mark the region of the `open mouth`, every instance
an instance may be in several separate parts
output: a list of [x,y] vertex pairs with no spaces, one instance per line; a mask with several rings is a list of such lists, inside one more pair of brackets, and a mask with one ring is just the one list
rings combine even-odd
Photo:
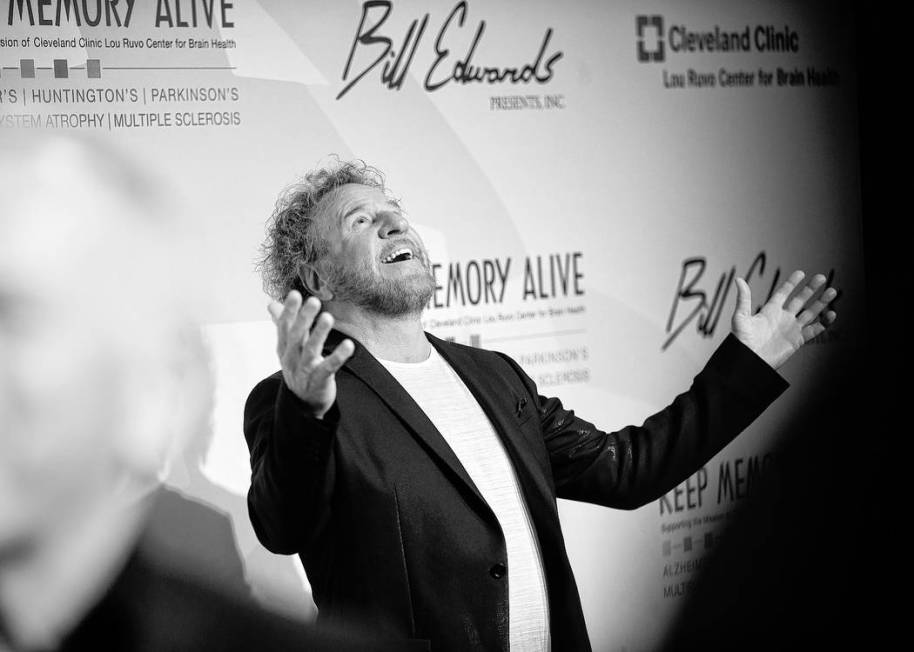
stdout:
[[396,249],[386,256],[380,261],[384,264],[389,264],[408,261],[413,259],[414,256],[412,250],[406,247],[402,247],[397,249]]

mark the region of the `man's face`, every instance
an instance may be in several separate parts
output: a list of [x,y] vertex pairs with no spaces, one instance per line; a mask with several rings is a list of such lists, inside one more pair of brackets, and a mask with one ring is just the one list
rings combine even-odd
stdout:
[[390,316],[400,316],[420,313],[434,292],[434,281],[425,247],[418,235],[410,226],[397,203],[388,198],[380,189],[359,184],[347,184],[335,190],[326,197],[319,213],[319,232],[327,246],[327,252],[317,266],[334,296],[333,301],[351,303],[374,313]]

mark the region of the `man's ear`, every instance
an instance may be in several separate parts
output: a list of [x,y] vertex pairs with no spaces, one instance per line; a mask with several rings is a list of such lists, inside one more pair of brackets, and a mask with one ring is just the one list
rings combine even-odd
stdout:
[[311,295],[317,297],[322,303],[333,299],[333,295],[332,291],[314,264],[305,263],[301,263],[298,269],[298,275],[303,285]]

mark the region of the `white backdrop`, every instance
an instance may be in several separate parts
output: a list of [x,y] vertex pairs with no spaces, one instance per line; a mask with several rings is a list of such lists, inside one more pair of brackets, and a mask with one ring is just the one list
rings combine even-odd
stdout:
[[775,464],[772,452],[785,423],[821,390],[822,381],[853,360],[863,317],[855,63],[851,19],[827,3],[526,1],[332,2],[137,0],[106,14],[105,4],[9,0],[0,14],[0,139],[8,129],[79,129],[102,135],[140,159],[190,209],[181,238],[198,246],[198,272],[210,290],[206,329],[217,380],[211,447],[202,467],[173,475],[172,484],[230,513],[251,582],[266,602],[311,615],[306,582],[294,558],[274,558],[259,547],[248,523],[244,499],[250,473],[240,424],[244,398],[257,380],[275,370],[272,332],[254,263],[266,219],[281,188],[333,152],[381,167],[430,249],[440,286],[424,319],[436,335],[509,353],[550,393],[606,429],[641,421],[683,389],[727,332],[736,296],[728,275],[749,273],[756,304],[792,269],[831,272],[843,290],[840,326],[783,370],[793,387],[771,410],[676,493],[632,513],[562,502],[559,507],[595,650],[652,648],[670,624],[733,508]]

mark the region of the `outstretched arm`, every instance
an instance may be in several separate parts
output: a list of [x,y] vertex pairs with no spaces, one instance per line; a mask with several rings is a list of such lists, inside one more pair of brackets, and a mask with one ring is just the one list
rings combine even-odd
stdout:
[[355,350],[352,340],[344,340],[327,356],[321,352],[333,322],[329,313],[318,315],[321,303],[312,297],[303,303],[300,293],[292,291],[283,304],[275,302],[268,307],[277,328],[277,353],[283,371],[257,384],[245,404],[244,430],[250,453],[252,476],[248,499],[250,519],[258,538],[269,550],[279,553],[307,552],[308,544],[319,532],[317,525],[329,503],[328,497],[332,487],[332,442],[338,420],[338,411],[333,407],[336,395],[335,374]]
[[795,271],[777,290],[766,304],[755,314],[751,314],[751,290],[743,278],[736,278],[738,293],[737,305],[732,320],[732,333],[744,344],[774,368],[778,368],[806,343],[820,334],[836,320],[836,312],[826,309],[837,296],[837,291],[831,287],[823,288],[827,278],[821,274],[815,275],[807,284],[801,285],[806,275],[801,271]]
[[672,489],[704,464],[750,424],[787,388],[787,383],[774,369],[730,333],[695,378],[689,390],[679,395],[667,407],[647,418],[640,427],[632,425],[608,433],[567,411],[557,398],[538,397],[543,435],[549,455],[558,497],[629,509],[640,507]]
[[774,371],[805,344],[823,332],[837,317],[828,307],[838,294],[834,288],[826,287],[826,276],[815,275],[804,285],[805,275],[797,270],[756,314],[751,314],[751,293],[744,279],[737,279],[738,297],[730,334],[696,377],[690,389],[674,399],[672,403],[637,427],[630,426],[614,432],[603,432],[564,409],[558,399],[539,397],[542,428],[559,496],[617,507],[639,507],[671,489],[712,457],[754,420],[786,387],[786,382]]

